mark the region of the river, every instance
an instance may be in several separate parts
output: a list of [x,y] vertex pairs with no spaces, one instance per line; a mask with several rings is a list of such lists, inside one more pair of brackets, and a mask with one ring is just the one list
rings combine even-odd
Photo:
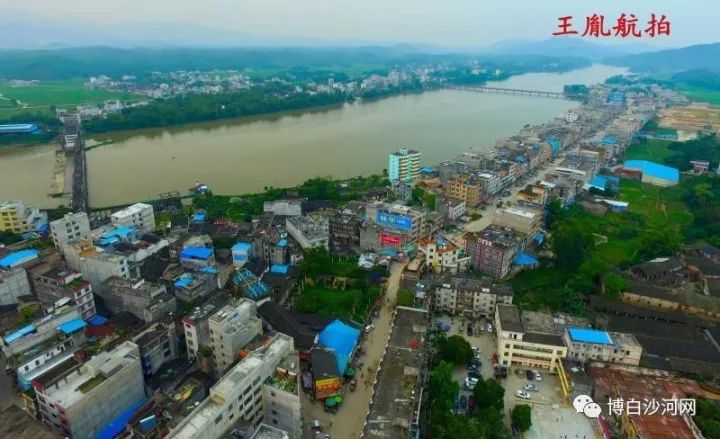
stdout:
[[[156,197],[160,193],[174,191],[185,192],[196,180],[208,184],[215,193],[232,194],[260,191],[266,186],[287,187],[315,176],[349,177],[380,172],[387,167],[387,153],[404,146],[422,151],[424,164],[434,164],[473,147],[491,148],[498,138],[513,135],[526,124],[542,123],[579,104],[569,101],[535,97],[489,94],[452,90],[439,90],[419,94],[398,96],[371,102],[347,104],[341,107],[318,111],[302,111],[280,115],[213,122],[168,129],[158,129],[98,135],[92,141],[114,140],[114,143],[91,150],[87,154],[89,173],[90,205],[94,207],[113,205]],[[47,208],[59,202],[47,197],[53,165],[53,146],[0,149],[0,199],[19,198],[31,204]],[[487,85],[502,87],[561,92],[564,85],[572,83],[598,83],[613,75],[623,73],[625,69],[596,65],[561,74],[536,73],[521,75]]]

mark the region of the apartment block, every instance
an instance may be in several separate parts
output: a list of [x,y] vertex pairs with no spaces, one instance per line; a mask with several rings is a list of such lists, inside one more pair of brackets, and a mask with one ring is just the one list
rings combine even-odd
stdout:
[[137,203],[133,205],[116,212],[111,215],[111,223],[116,227],[126,226],[127,227],[134,227],[142,232],[151,232],[155,230],[155,224],[154,211],[152,206],[144,203]]
[[82,314],[82,318],[86,320],[94,316],[97,312],[91,284],[87,281],[83,279],[82,274],[72,270],[53,269],[37,278],[35,284],[35,292],[40,302],[47,305],[51,305],[63,298],[68,298],[74,301]]
[[472,176],[457,176],[452,178],[451,178],[446,186],[445,194],[449,197],[459,199],[464,201],[468,207],[477,207],[483,200],[483,188],[482,181]]
[[177,340],[175,323],[170,317],[151,325],[146,329],[134,337],[132,341],[138,346],[141,360],[143,373],[147,376],[154,375],[160,368],[164,364],[177,358],[179,354],[179,350]]
[[397,151],[389,154],[388,171],[388,176],[391,181],[398,181],[412,183],[418,181],[420,175],[421,153],[412,149],[402,148]]
[[205,347],[210,348],[209,318],[230,301],[230,297],[227,292],[220,290],[216,290],[205,303],[197,307],[188,315],[183,318],[183,324],[187,349],[187,354],[189,358],[196,358],[201,347]]
[[388,235],[397,234],[401,234],[407,237],[408,242],[415,242],[427,234],[427,223],[426,225],[427,214],[423,211],[410,207],[398,204],[393,204],[377,201],[366,205],[366,214],[367,220],[381,227]]
[[25,269],[21,267],[9,268],[8,269],[0,267],[0,305],[16,305],[18,297],[32,294],[29,282],[27,273]]
[[492,221],[495,224],[503,228],[509,228],[517,232],[524,234],[528,239],[532,239],[540,229],[542,222],[542,212],[514,207],[509,208],[501,209],[496,211]]
[[294,350],[293,339],[283,334],[276,334],[267,345],[253,352],[243,359],[222,377],[210,390],[210,396],[197,406],[185,419],[169,432],[168,439],[216,439],[224,436],[231,428],[244,429],[243,434],[250,436],[262,423],[264,414],[263,393],[264,382],[276,373],[276,368],[288,354]]
[[290,439],[302,439],[302,415],[301,411],[299,362],[298,351],[291,351],[281,361],[265,382],[263,387],[264,423],[275,428],[285,431]]
[[139,349],[134,343],[127,341],[110,351],[98,353],[87,362],[62,374],[44,385],[36,384],[35,389],[40,413],[43,421],[57,434],[77,439],[94,437],[112,420],[120,413],[143,401],[146,397],[144,391],[144,378],[142,372]]
[[215,368],[217,376],[221,376],[239,357],[240,350],[257,335],[262,333],[262,322],[256,315],[256,306],[253,300],[243,298],[225,306],[215,313],[208,321],[210,340],[210,346],[213,351]]
[[509,273],[514,258],[523,249],[527,237],[523,234],[510,229],[491,224],[485,229],[479,232],[471,233],[466,236],[466,251],[471,259],[471,266],[476,270],[487,275],[498,278],[503,278]]
[[424,258],[426,266],[435,273],[457,273],[465,269],[469,265],[470,258],[465,255],[464,250],[457,246],[450,240],[441,236],[422,238],[418,243],[418,249]]
[[83,212],[65,214],[63,218],[55,220],[50,223],[51,236],[56,247],[62,251],[64,245],[72,241],[90,239],[90,227],[87,214]]
[[463,277],[447,277],[430,280],[432,295],[432,305],[435,310],[453,315],[461,315],[471,319],[484,318],[493,319],[496,305],[503,304],[512,304],[513,298],[513,291],[510,285],[493,283],[488,279],[482,279]]
[[177,307],[175,297],[168,293],[165,285],[148,282],[143,279],[130,279],[117,276],[112,276],[103,282],[102,286],[98,289],[97,294],[103,298],[106,305],[113,313],[119,313],[125,311],[129,312],[147,323],[155,321],[170,313],[176,312]]
[[0,232],[11,232],[17,234],[21,234],[29,232],[39,232],[47,227],[47,212],[42,212],[36,208],[28,208],[19,200],[12,200],[10,201],[4,201],[0,202]]
[[45,342],[58,336],[62,332],[58,329],[64,324],[71,321],[81,320],[82,316],[76,305],[71,301],[67,299],[62,299],[58,304],[48,311],[48,313],[29,324],[25,325],[6,334],[2,339],[2,350],[6,358],[25,352]]

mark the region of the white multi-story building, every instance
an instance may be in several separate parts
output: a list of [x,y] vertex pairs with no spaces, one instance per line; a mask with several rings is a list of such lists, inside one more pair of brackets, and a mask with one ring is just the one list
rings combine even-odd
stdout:
[[61,299],[56,306],[45,315],[32,322],[20,328],[7,333],[2,339],[2,347],[3,353],[7,359],[16,354],[28,351],[34,347],[55,337],[60,333],[59,327],[68,322],[81,319],[82,317],[76,305],[71,301],[67,299]]
[[83,212],[65,214],[63,218],[50,222],[51,235],[56,247],[62,252],[64,244],[78,240],[86,240],[90,238],[90,227],[87,214]]
[[278,332],[273,338],[270,343],[254,352],[239,362],[211,388],[209,397],[197,406],[185,419],[169,432],[168,439],[216,439],[222,437],[235,425],[243,422],[250,425],[244,433],[249,437],[262,423],[264,410],[263,397],[263,383],[276,373],[276,368],[287,355],[294,350],[293,338]]
[[124,209],[116,212],[111,215],[111,223],[117,227],[123,226],[134,227],[143,232],[151,232],[155,230],[155,224],[154,211],[152,206],[144,203],[137,203]]
[[493,218],[492,223],[502,227],[506,227],[526,235],[529,239],[533,239],[540,228],[542,221],[542,216],[541,212],[513,207],[496,210]]
[[99,353],[78,368],[72,368],[43,386],[35,385],[39,409],[42,419],[53,431],[62,436],[80,439],[95,437],[104,427],[120,413],[145,400],[144,381],[139,350],[134,343],[127,341],[110,351]]
[[439,235],[434,238],[429,237],[421,239],[418,243],[418,250],[424,256],[426,266],[436,273],[456,273],[463,270],[469,264],[470,258],[464,254],[464,249],[461,249],[449,240]]
[[633,334],[602,331],[593,329],[571,327],[566,329],[563,338],[568,349],[568,358],[576,361],[589,362],[595,361],[633,365],[638,367],[642,354],[642,347]]
[[391,182],[399,181],[411,184],[419,180],[421,163],[421,153],[417,151],[405,148],[402,148],[397,151],[389,154],[388,171],[388,175]]
[[304,250],[305,249],[320,247],[328,248],[329,238],[329,222],[327,217],[320,217],[316,219],[300,216],[286,218],[286,227],[288,234],[296,240]]
[[54,269],[42,275],[36,279],[35,286],[35,292],[39,300],[43,303],[50,305],[62,298],[68,298],[74,301],[82,314],[82,318],[86,320],[92,317],[96,314],[96,307],[91,284],[82,278],[82,274],[71,270],[67,271],[63,270]]
[[230,300],[229,295],[223,292],[217,292],[206,302],[194,309],[193,312],[183,318],[183,325],[187,349],[187,354],[189,358],[196,358],[201,347],[210,347],[209,318],[213,315]]
[[289,439],[302,439],[302,419],[300,395],[299,357],[297,351],[292,351],[278,364],[271,376],[265,381],[263,394],[264,414],[264,423],[287,432]]
[[213,350],[215,370],[217,376],[221,376],[239,357],[239,351],[257,335],[262,333],[262,322],[256,315],[256,303],[252,300],[243,298],[223,307],[209,319],[209,325],[210,343]]
[[494,284],[488,280],[464,277],[449,277],[438,281],[432,285],[432,305],[435,310],[453,315],[462,315],[472,319],[481,318],[493,318],[497,304],[512,304],[513,296],[513,289],[507,284]]
[[143,279],[130,278],[130,279],[111,275],[102,285],[96,293],[102,297],[108,309],[114,313],[119,313],[125,311],[129,312],[145,322],[150,323],[176,311],[177,307],[175,297],[167,292],[167,287],[163,284],[148,282]]

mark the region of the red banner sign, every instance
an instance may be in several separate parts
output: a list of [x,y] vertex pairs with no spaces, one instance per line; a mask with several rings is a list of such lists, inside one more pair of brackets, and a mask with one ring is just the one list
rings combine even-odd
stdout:
[[400,244],[401,240],[402,239],[398,236],[385,233],[380,234],[380,240],[382,244],[391,244],[393,245]]

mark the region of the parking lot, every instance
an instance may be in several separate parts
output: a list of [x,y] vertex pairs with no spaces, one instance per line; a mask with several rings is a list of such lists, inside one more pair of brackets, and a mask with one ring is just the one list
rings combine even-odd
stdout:
[[[528,404],[532,406],[532,428],[523,436],[527,439],[543,439],[548,438],[571,439],[588,439],[596,437],[589,420],[582,414],[577,414],[563,397],[557,376],[542,370],[538,370],[541,376],[541,381],[527,379],[525,368],[511,366],[508,372],[508,377],[499,381],[506,390],[505,394],[506,424],[510,427],[510,413],[513,407],[518,404]],[[473,336],[468,336],[464,328],[461,333],[462,320],[458,317],[440,316],[435,318],[452,325],[448,335],[462,335],[472,346],[480,348],[481,352],[480,356],[482,365],[481,374],[484,379],[493,378],[492,356],[496,351],[495,333],[487,333],[487,327],[488,320],[482,320],[473,326],[477,328],[481,322],[486,331],[481,332],[473,332]],[[463,384],[468,372],[466,366],[457,366],[454,370],[454,376],[460,386],[460,396],[464,395],[468,397],[473,391],[464,388]],[[524,385],[529,383],[537,386],[537,391],[529,391],[530,400],[521,399],[516,396],[516,391],[524,389]]]

